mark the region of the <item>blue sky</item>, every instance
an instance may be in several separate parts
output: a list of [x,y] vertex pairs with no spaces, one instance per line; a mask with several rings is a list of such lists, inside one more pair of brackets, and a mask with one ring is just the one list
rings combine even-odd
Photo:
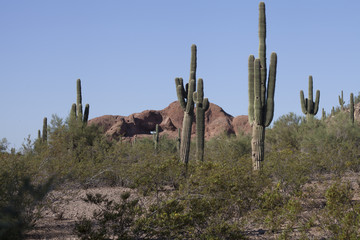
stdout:
[[[72,105],[76,100],[76,79],[82,79],[83,103],[90,103],[90,118],[106,115],[127,115],[149,109],[163,109],[176,99],[174,77],[189,78],[190,46],[195,43],[198,48],[198,65],[197,76],[204,79],[205,96],[213,103],[217,104],[231,115],[247,115],[248,102],[247,71],[247,61],[250,54],[258,55],[258,0],[231,0],[227,1],[199,0],[194,1],[146,0],[108,0],[104,1],[74,0],[51,1],[45,0],[24,1],[2,1],[0,3],[0,79],[1,83],[0,92],[1,111],[0,126],[0,138],[7,138],[12,147],[19,148],[29,134],[35,139],[38,129],[42,129],[42,119],[47,116],[50,121],[52,113],[66,119]],[[338,106],[338,96],[342,90],[348,104],[350,92],[359,93],[360,17],[360,1],[336,1],[308,0],[298,1],[279,0],[266,2],[268,63],[271,52],[275,51],[278,55],[277,80],[275,94],[275,119],[291,111],[302,116],[298,92],[303,89],[307,97],[308,76],[312,75],[314,79],[314,91],[321,90],[320,107],[329,112],[333,106]]]

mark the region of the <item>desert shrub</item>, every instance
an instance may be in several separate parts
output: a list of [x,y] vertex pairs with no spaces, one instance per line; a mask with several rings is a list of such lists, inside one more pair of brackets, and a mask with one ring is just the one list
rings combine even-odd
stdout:
[[273,181],[281,183],[282,190],[289,194],[295,194],[301,190],[302,186],[310,180],[312,176],[316,175],[320,171],[319,168],[321,168],[321,164],[317,162],[316,158],[312,154],[303,153],[298,150],[284,149],[285,150],[271,152],[266,155],[266,159],[264,162],[264,170],[273,180]]
[[333,239],[359,239],[360,235],[360,202],[352,200],[354,194],[349,183],[342,183],[337,181],[330,186],[327,190],[325,194],[326,204],[325,208],[321,211],[320,218],[320,223],[323,230]]
[[93,217],[90,219],[83,218],[76,223],[74,231],[81,239],[98,239],[96,240],[105,239],[135,239],[134,232],[136,218],[141,215],[141,209],[137,199],[129,200],[130,194],[128,191],[120,195],[120,202],[116,202],[108,199],[107,197],[100,194],[87,194],[83,200],[88,203],[91,203],[97,205],[99,209],[93,212]]
[[270,151],[286,149],[299,150],[300,148],[299,136],[300,134],[300,126],[302,118],[293,113],[289,113],[280,117],[274,123],[272,127],[266,131],[266,148],[271,150]]
[[0,169],[0,239],[23,239],[26,231],[32,227],[35,221],[39,217],[36,210],[37,205],[43,198],[49,190],[52,182],[52,178],[48,179],[36,179],[36,176],[31,174],[33,170],[31,165],[28,161],[30,156],[24,156],[19,154],[15,155],[14,154],[2,153],[0,156],[0,165],[2,166]]
[[217,160],[218,161],[237,161],[243,156],[251,153],[251,136],[243,133],[239,133],[238,136],[232,135],[228,135],[224,133],[223,134],[213,138],[206,142],[205,149],[205,156],[204,160],[207,161]]

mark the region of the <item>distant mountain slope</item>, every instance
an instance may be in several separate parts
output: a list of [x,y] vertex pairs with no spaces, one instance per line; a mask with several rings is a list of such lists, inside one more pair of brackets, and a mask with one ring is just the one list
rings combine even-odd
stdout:
[[[110,115],[106,115],[89,120],[89,124],[95,124],[102,127],[105,133],[109,138],[118,140],[120,136],[131,138],[135,136],[141,137],[149,135],[155,129],[156,123],[160,126],[159,130],[161,135],[165,134],[172,138],[177,137],[177,129],[182,127],[183,112],[178,101],[174,101],[169,106],[162,110],[146,110],[140,113],[135,113],[128,116]],[[220,107],[216,104],[210,103],[209,109],[205,115],[205,138],[209,139],[222,133],[225,132],[229,134],[238,134],[239,130],[250,134],[251,128],[248,122],[248,117],[245,115],[234,117],[227,113]],[[192,128],[192,134],[195,134],[195,118]]]

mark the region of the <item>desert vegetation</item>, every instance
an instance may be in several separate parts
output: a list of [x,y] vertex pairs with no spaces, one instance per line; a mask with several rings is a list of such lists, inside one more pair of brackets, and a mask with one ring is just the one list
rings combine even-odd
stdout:
[[[87,189],[95,187],[122,187],[129,190],[114,200],[100,194],[88,194],[83,201],[99,206],[92,217],[75,219],[77,223],[73,233],[81,239],[179,239],[257,239],[255,237],[281,239],[358,239],[360,226],[359,153],[360,130],[357,123],[352,124],[347,111],[340,112],[324,121],[315,119],[309,121],[292,113],[280,117],[267,132],[264,167],[259,171],[252,171],[251,146],[251,136],[243,134],[237,136],[224,134],[205,142],[204,161],[196,161],[196,147],[191,147],[187,175],[183,174],[186,166],[180,161],[176,140],[161,136],[155,151],[153,139],[145,138],[138,139],[136,143],[108,141],[99,129],[93,126],[71,128],[72,124],[53,115],[49,126],[48,141],[28,141],[20,152],[8,153],[5,145],[1,154],[1,204],[0,235],[2,239],[23,239],[30,230],[36,227],[43,208],[51,207],[51,202],[46,201],[47,195],[53,190],[64,191],[70,189]],[[144,204],[144,198],[152,199]]]
[[[323,111],[321,121],[315,117],[319,107],[319,94],[313,99],[313,80],[309,77],[309,98],[305,99],[301,90],[301,107],[306,117],[291,113],[281,116],[270,125],[273,119],[277,54],[271,56],[268,85],[266,89],[265,36],[265,4],[260,2],[260,59],[249,56],[249,121],[254,129],[250,135],[238,130],[237,135],[224,133],[205,141],[204,136],[205,127],[204,116],[209,107],[209,100],[204,97],[204,80],[199,78],[196,86],[196,45],[191,46],[190,82],[184,86],[182,78],[176,78],[176,93],[184,114],[183,127],[176,140],[161,133],[160,125],[156,125],[153,136],[120,140],[109,139],[100,126],[88,124],[89,104],[82,110],[81,82],[77,79],[77,102],[73,104],[66,120],[54,114],[49,123],[46,117],[43,122],[43,130],[35,141],[28,138],[21,150],[8,149],[8,142],[4,138],[0,143],[0,239],[48,239],[56,237],[37,232],[46,209],[55,216],[54,221],[64,221],[67,210],[57,208],[54,202],[71,192],[86,191],[80,200],[93,208],[90,215],[85,213],[72,219],[71,232],[66,234],[64,229],[57,238],[103,239],[360,239],[360,127],[354,115],[360,96],[350,95],[350,102],[347,106],[343,96],[339,97],[340,107],[334,107],[330,116]],[[123,192],[114,197],[92,190],[102,188],[112,189],[121,188]],[[191,139],[191,127],[196,115],[196,141]]]

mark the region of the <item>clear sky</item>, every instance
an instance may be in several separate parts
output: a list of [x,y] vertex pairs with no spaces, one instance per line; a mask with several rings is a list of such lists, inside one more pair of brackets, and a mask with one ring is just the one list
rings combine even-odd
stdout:
[[[76,100],[76,79],[82,79],[83,104],[90,103],[90,118],[106,115],[127,115],[149,109],[160,110],[176,100],[174,77],[182,77],[188,81],[190,60],[190,46],[195,43],[198,48],[197,76],[204,79],[205,96],[233,116],[247,115],[248,102],[247,63],[249,54],[258,55],[258,1],[250,0],[184,0],[180,1],[162,0],[103,0],[63,0],[59,1],[39,0],[23,0],[9,1],[1,0],[0,5],[0,110],[0,138],[7,138],[12,147],[20,148],[27,136],[37,137],[37,130],[42,128],[43,117],[51,118],[52,113],[66,119],[72,105]],[[303,89],[306,97],[308,93],[308,76],[312,75],[314,79],[314,91],[321,90],[320,107],[329,113],[333,105],[338,107],[338,96],[342,90],[348,104],[350,92],[359,93],[360,47],[360,0],[340,1],[310,0],[295,1],[282,0],[266,1],[268,62],[272,51],[278,53],[278,63],[275,96],[275,119],[292,111],[302,116],[298,92]]]

